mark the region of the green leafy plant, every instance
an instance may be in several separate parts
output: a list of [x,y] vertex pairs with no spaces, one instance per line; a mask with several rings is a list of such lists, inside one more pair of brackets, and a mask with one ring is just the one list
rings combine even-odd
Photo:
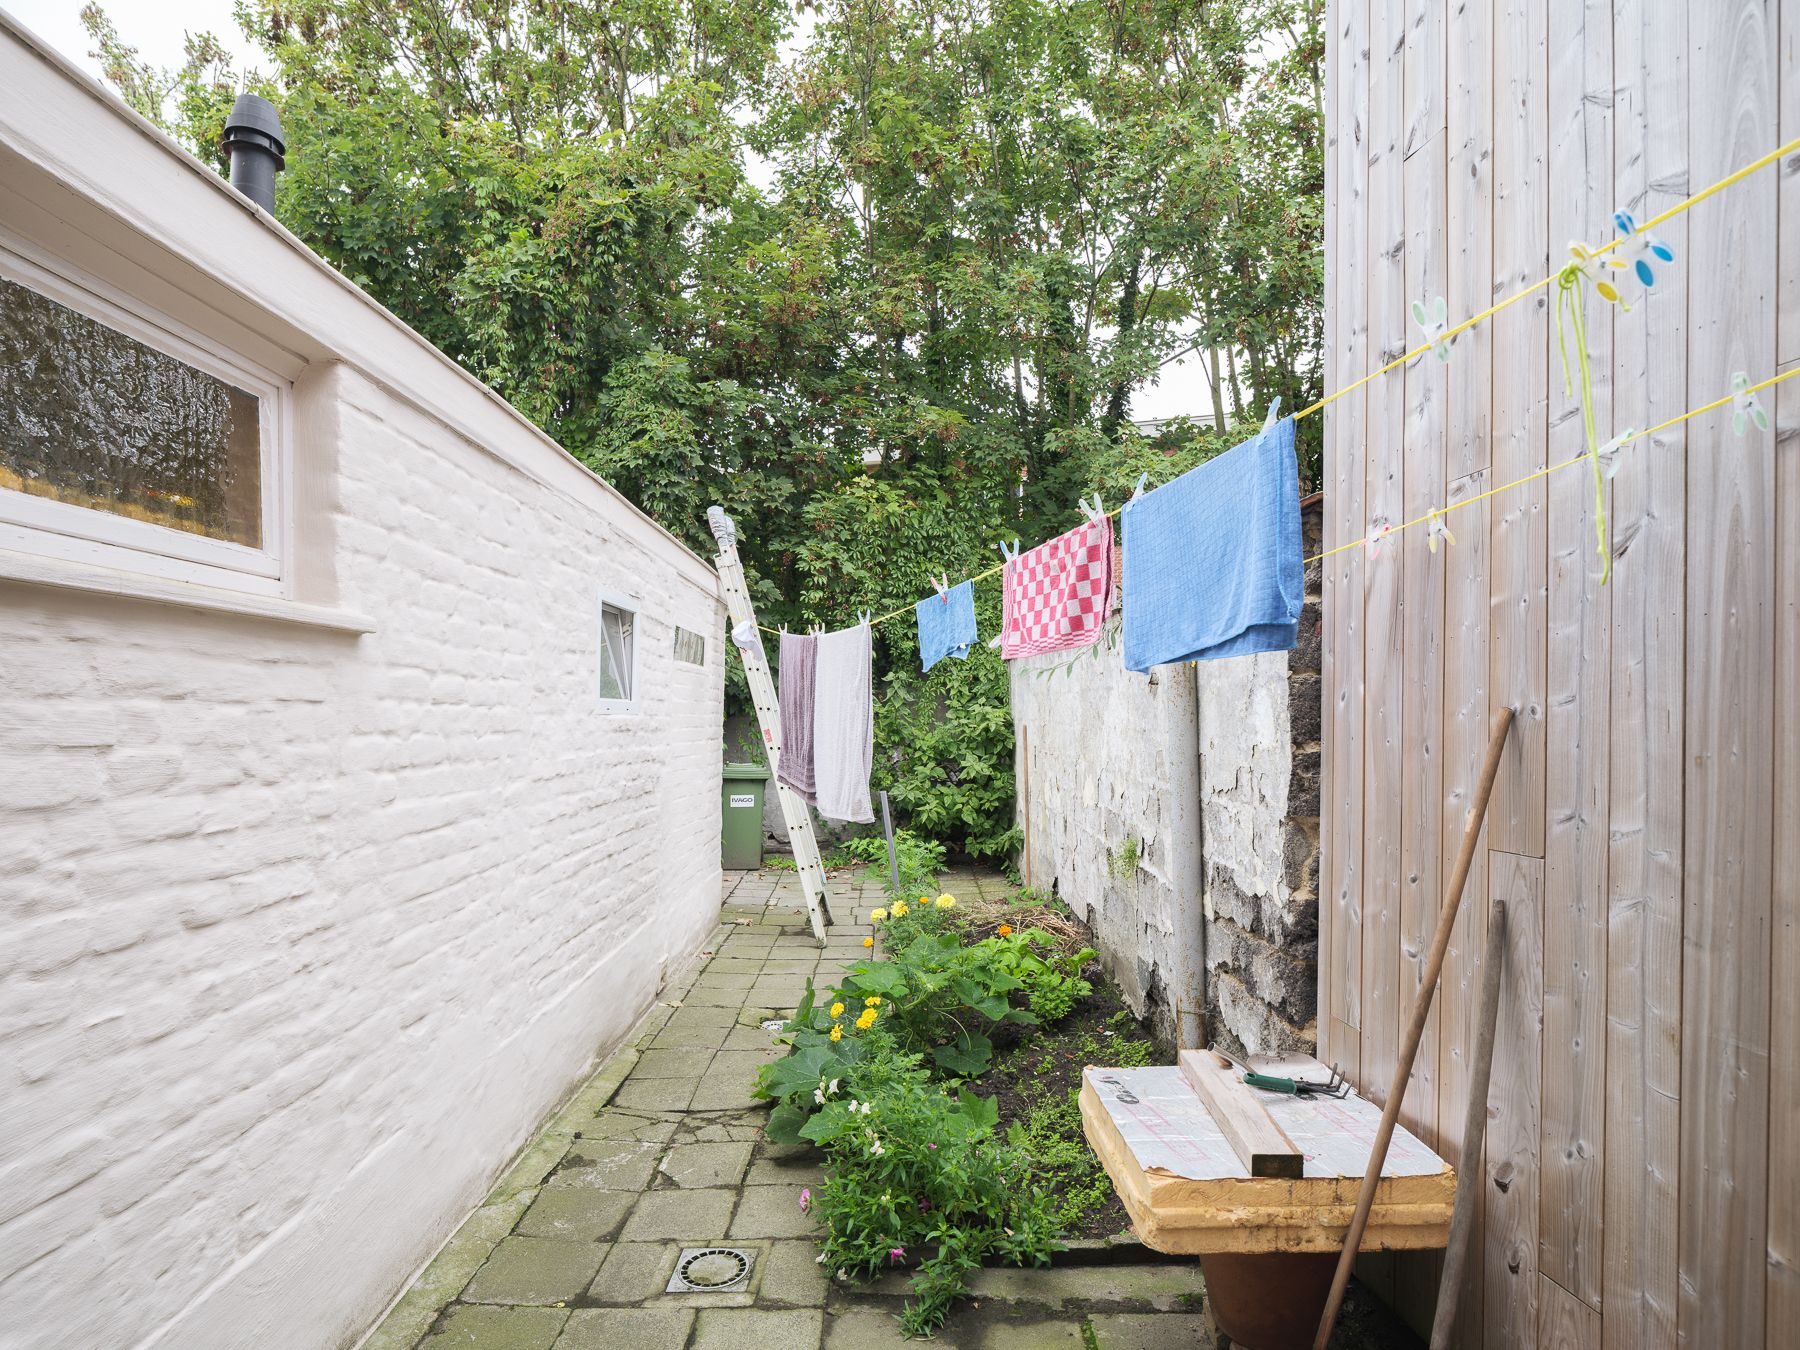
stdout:
[[883,836],[868,836],[847,841],[842,847],[848,856],[869,864],[867,879],[880,882],[890,900],[905,900],[927,893],[934,896],[938,893],[938,877],[946,864],[947,849],[942,843],[906,829],[895,830],[894,842],[895,860],[899,880],[896,886],[893,871],[889,869],[886,841]]
[[1092,993],[1092,985],[1079,972],[1097,954],[1089,947],[1068,955],[1058,950],[1053,936],[1039,929],[1029,928],[986,940],[981,946],[991,948],[993,964],[1012,978],[1025,990],[1028,1007],[1042,1022],[1055,1022],[1068,1015],[1077,1000]]

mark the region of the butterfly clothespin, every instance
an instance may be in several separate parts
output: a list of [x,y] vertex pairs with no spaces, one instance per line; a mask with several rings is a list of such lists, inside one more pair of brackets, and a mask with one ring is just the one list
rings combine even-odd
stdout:
[[1635,429],[1627,428],[1598,449],[1597,455],[1600,462],[1604,480],[1611,480],[1617,475],[1622,463],[1620,456],[1623,447],[1636,437]]
[[1129,500],[1134,503],[1144,497],[1148,474],[1146,470],[1139,477]]
[[1626,270],[1628,264],[1608,254],[1597,253],[1581,241],[1571,241],[1569,248],[1573,267],[1592,283],[1596,292],[1605,300],[1627,309],[1618,290],[1609,276],[1609,272]]
[[948,585],[947,572],[935,578],[931,578],[931,582],[941,602],[947,605],[948,601]]
[[1373,559],[1379,556],[1381,543],[1389,535],[1394,532],[1394,528],[1391,524],[1383,522],[1371,530],[1364,542],[1367,550],[1368,556]]
[[860,625],[866,627],[870,626],[872,611],[864,609],[858,611],[858,620]]
[[1009,562],[1017,559],[1020,549],[1019,541],[1015,539],[1012,544],[1010,551],[1007,544],[1003,541],[997,544],[1004,561]]
[[1415,300],[1412,304],[1411,309],[1415,322],[1423,331],[1434,352],[1440,361],[1447,362],[1451,354],[1450,344],[1445,335],[1447,331],[1447,303],[1442,295],[1436,297],[1429,311],[1423,301]]
[[1667,264],[1674,262],[1674,253],[1669,247],[1647,229],[1639,229],[1631,213],[1619,209],[1614,216],[1614,224],[1623,239],[1617,250],[1626,257],[1639,282],[1646,288],[1653,287],[1655,280],[1653,261]]
[[1105,515],[1100,493],[1096,490],[1091,502],[1085,497],[1079,500],[1079,505],[1088,518],[1090,523],[1098,523]]
[[1434,507],[1428,514],[1428,530],[1427,539],[1429,551],[1435,555],[1440,540],[1449,546],[1454,546],[1457,542],[1449,529],[1442,510]]
[[1770,424],[1768,415],[1750,384],[1747,373],[1740,371],[1732,376],[1732,398],[1734,407],[1732,422],[1734,433],[1739,437],[1743,436],[1752,424],[1759,430],[1767,431]]
[[1280,395],[1276,395],[1269,406],[1262,430],[1266,432],[1274,427],[1278,420],[1281,401]]

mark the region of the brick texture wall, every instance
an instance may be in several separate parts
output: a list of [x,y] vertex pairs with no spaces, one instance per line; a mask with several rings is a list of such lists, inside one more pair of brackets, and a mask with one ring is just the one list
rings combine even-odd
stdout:
[[[309,537],[330,550],[341,604],[376,620],[368,636],[21,585],[0,585],[0,1347],[335,1347],[352,1343],[593,1058],[616,1042],[717,919],[723,614],[704,566],[596,485],[570,492],[553,473],[536,478],[346,367],[325,370],[313,391],[337,426],[328,526]],[[602,589],[640,600],[637,712],[596,710],[595,594]],[[704,667],[673,661],[674,624],[706,635]]]

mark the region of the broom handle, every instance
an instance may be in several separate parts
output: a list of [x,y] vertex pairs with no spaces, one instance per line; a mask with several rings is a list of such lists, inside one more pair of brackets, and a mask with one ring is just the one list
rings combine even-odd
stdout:
[[1493,714],[1489,744],[1469,814],[1446,902],[1442,908],[1411,1021],[1407,1030],[1350,1225],[1312,1350],[1326,1350],[1362,1239],[1440,975],[1468,875],[1473,862],[1506,740],[1515,715],[1510,708],[1499,708]]

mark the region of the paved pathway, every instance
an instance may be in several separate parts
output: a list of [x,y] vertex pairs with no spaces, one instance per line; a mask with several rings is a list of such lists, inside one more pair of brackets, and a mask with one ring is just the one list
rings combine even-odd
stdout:
[[[806,1153],[769,1144],[761,1135],[767,1108],[748,1095],[757,1068],[782,1053],[762,1023],[793,1009],[809,974],[825,979],[861,955],[868,909],[884,898],[849,875],[834,880],[841,919],[822,953],[806,928],[802,897],[793,873],[728,874],[719,941],[703,968],[665,996],[628,1047],[602,1066],[540,1134],[366,1342],[366,1350],[869,1350],[904,1344],[894,1320],[906,1292],[903,1277],[861,1287],[827,1280],[797,1196],[821,1175]],[[1037,1271],[983,1270],[936,1343],[955,1349],[1189,1350],[1214,1344],[1195,1265],[1146,1262]],[[747,1284],[733,1292],[667,1293],[682,1249],[724,1244],[755,1254]],[[958,874],[944,878],[946,890],[965,896],[1009,891],[999,875]]]

